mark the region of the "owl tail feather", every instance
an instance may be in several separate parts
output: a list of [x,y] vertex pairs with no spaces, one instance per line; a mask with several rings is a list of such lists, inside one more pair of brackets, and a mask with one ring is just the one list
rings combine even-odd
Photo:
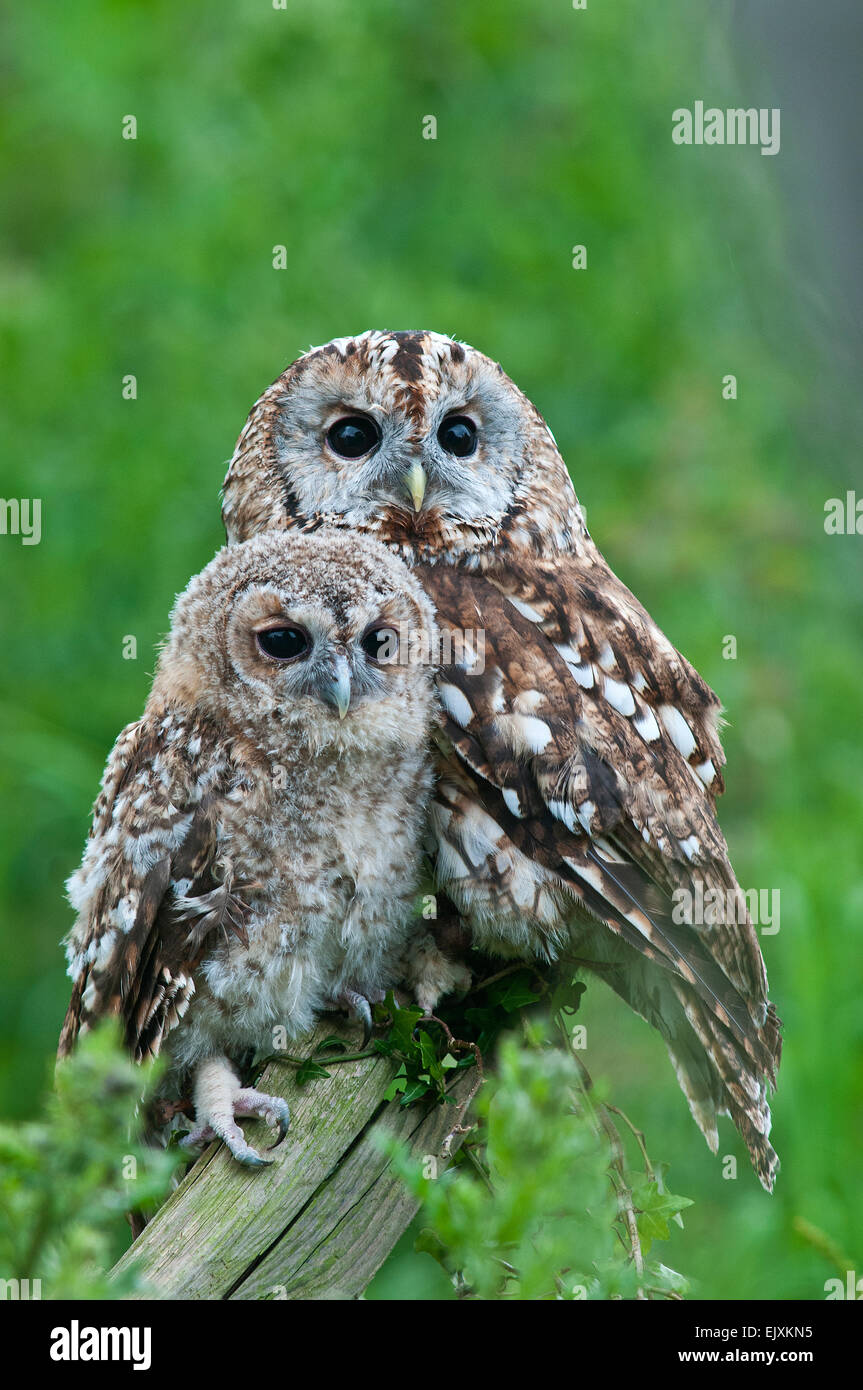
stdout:
[[[618,959],[598,973],[630,1007],[663,1035],[680,1087],[712,1153],[719,1151],[718,1115],[729,1115],[746,1144],[755,1172],[765,1189],[772,1192],[780,1161],[769,1140],[771,1121],[766,1078],[753,1063],[751,1053],[709,1008],[689,984],[632,952],[632,959]],[[766,1046],[779,1062],[779,1022],[771,1005],[758,1044]]]
[[[674,981],[674,989],[691,1031],[667,1042],[679,1080],[693,1115],[714,1152],[710,1136],[716,1132],[715,1114],[729,1114],[746,1145],[756,1174],[767,1191],[772,1192],[780,1161],[769,1140],[771,1118],[765,1077],[753,1068],[749,1055],[695,996],[687,997],[687,986]],[[710,1134],[705,1130],[696,1107],[702,1100],[704,1067],[713,1088],[712,1102],[714,1117]],[[692,1066],[674,1055],[676,1051],[701,1060],[701,1072],[694,1075]],[[770,1006],[766,1028],[777,1035],[779,1026],[774,1007]]]

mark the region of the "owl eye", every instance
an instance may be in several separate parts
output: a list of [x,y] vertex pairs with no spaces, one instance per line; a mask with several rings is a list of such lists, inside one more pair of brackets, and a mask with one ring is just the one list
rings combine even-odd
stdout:
[[441,425],[437,435],[438,441],[444,450],[453,455],[460,457],[470,456],[475,450],[477,445],[477,429],[475,423],[467,416],[455,415],[446,418]]
[[373,661],[381,663],[390,663],[396,661],[399,650],[399,639],[397,631],[390,626],[382,625],[368,630],[363,636],[360,642],[360,646],[367,657]]
[[372,451],[381,441],[380,431],[374,421],[364,416],[357,415],[345,417],[336,421],[327,432],[327,441],[336,454],[346,458],[358,458]]
[[267,656],[283,662],[293,661],[307,654],[311,649],[311,643],[308,634],[302,629],[294,627],[278,627],[261,631],[256,634],[258,646]]

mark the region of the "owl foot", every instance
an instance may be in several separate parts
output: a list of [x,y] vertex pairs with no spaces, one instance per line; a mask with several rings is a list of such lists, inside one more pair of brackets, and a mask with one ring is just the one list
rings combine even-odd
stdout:
[[410,944],[407,956],[403,963],[403,974],[404,982],[413,998],[426,1014],[433,1013],[440,999],[449,994],[465,994],[471,985],[471,972],[465,964],[443,953],[430,931],[416,937]]
[[371,1005],[383,1001],[384,995],[383,991],[369,991],[368,996],[351,989],[346,989],[333,1000],[333,1007],[346,1010],[350,1016],[362,1024],[363,1032],[360,1050],[365,1050],[370,1042],[373,1026]]
[[237,1118],[249,1116],[264,1119],[279,1131],[272,1148],[280,1144],[289,1130],[289,1105],[281,1098],[260,1092],[250,1087],[242,1087],[235,1072],[225,1057],[213,1057],[199,1064],[194,1083],[195,1127],[181,1142],[181,1148],[195,1150],[217,1138],[224,1142],[238,1162],[249,1167],[269,1166],[274,1160],[263,1158],[246,1140],[242,1130],[236,1122]]

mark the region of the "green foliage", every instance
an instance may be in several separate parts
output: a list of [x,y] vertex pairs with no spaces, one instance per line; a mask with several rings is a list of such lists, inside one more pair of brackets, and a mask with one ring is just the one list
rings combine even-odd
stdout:
[[654,1242],[670,1238],[669,1221],[691,1203],[666,1191],[661,1178],[648,1163],[646,1173],[624,1172],[620,1140],[601,1101],[585,1088],[583,1074],[569,1050],[551,1044],[535,1021],[526,1030],[525,1044],[509,1034],[501,1042],[494,1074],[476,1101],[481,1132],[460,1151],[457,1164],[441,1176],[430,1176],[396,1144],[389,1149],[398,1171],[423,1208],[416,1250],[432,1255],[450,1273],[461,1296],[483,1299],[569,1299],[680,1295],[688,1288],[684,1278],[658,1261],[645,1261]]
[[134,1136],[134,1117],[144,1090],[155,1080],[155,1068],[132,1063],[110,1026],[82,1037],[74,1054],[57,1068],[56,1085],[39,1120],[0,1126],[0,1278],[41,1281],[43,1299],[116,1298],[138,1287],[133,1275],[111,1284],[106,1274],[120,1250],[127,1212],[144,1210],[163,1200],[179,1159],[176,1152],[144,1147]]
[[[327,1078],[332,1074],[324,1064],[323,1058],[332,1064],[349,1060],[354,1056],[343,1039],[334,1035],[323,1040],[316,1048],[313,1054],[299,1061],[295,1079],[299,1085],[304,1085],[313,1080]],[[278,1060],[291,1060],[281,1058]]]
[[[762,942],[786,1038],[773,1135],[784,1164],[773,1200],[761,1193],[730,1123],[722,1124],[720,1153],[737,1157],[739,1177],[729,1182],[693,1126],[661,1042],[605,988],[591,985],[579,1016],[588,1025],[590,1071],[613,1079],[615,1098],[660,1144],[696,1205],[676,1243],[705,1297],[820,1298],[832,1239],[863,1269],[863,1205],[859,1198],[862,1030],[858,962],[863,892],[863,748],[859,727],[863,632],[860,538],[824,535],[823,501],[859,485],[860,393],[847,372],[849,307],[824,238],[824,198],[800,160],[834,142],[783,101],[783,151],[674,148],[669,113],[699,96],[722,106],[773,105],[772,49],[748,41],[742,6],[699,0],[617,0],[575,12],[565,0],[319,0],[274,11],[267,0],[212,0],[206,8],[164,0],[79,0],[75,5],[7,5],[3,23],[4,118],[0,130],[0,244],[2,496],[43,499],[42,544],[1,537],[4,656],[0,682],[0,1113],[35,1117],[69,991],[58,943],[71,922],[62,883],[78,862],[104,759],[122,723],[139,716],[173,596],[221,544],[218,486],[249,406],[278,371],[307,345],[368,327],[432,327],[465,338],[495,357],[542,409],[568,462],[593,535],[618,573],[718,692],[727,710],[727,785],[720,816],[742,884],[782,890],[782,931]],[[399,1253],[400,1279],[414,1290],[419,1256]],[[588,245],[588,270],[571,269],[572,244]],[[739,399],[721,399],[723,373],[738,375]],[[138,115],[138,140],[120,139],[124,113]],[[423,114],[438,115],[438,140],[421,140]],[[288,245],[288,270],[272,270],[273,244]],[[123,374],[138,376],[138,399],[121,399]],[[847,226],[832,226],[829,245],[854,244]],[[138,659],[121,658],[124,635],[137,636]],[[723,635],[737,636],[737,660],[723,659]]]
[[[398,1007],[391,990],[382,1005],[376,1007],[376,1016],[380,1021],[391,1021],[387,1036],[375,1040],[375,1049],[398,1063],[398,1069],[386,1096],[389,1101],[398,1096],[400,1105],[406,1106],[432,1095],[439,1101],[446,1101],[446,1088],[451,1079],[451,1071],[475,1065],[475,1054],[462,1055],[469,1045],[456,1043],[446,1025],[431,1024],[424,1028],[418,1026],[424,1014],[419,1007]],[[428,1026],[438,1035],[433,1038]]]

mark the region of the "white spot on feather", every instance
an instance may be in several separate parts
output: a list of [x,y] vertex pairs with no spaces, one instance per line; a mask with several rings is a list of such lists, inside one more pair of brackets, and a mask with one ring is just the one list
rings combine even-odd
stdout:
[[524,756],[541,753],[552,739],[550,727],[542,720],[527,715],[513,714],[502,716],[498,721],[503,733],[507,736],[513,751]]
[[543,615],[536,609],[529,604],[512,596],[507,595],[508,600],[517,610],[523,616],[532,622],[539,623],[543,621]]
[[466,728],[473,718],[474,712],[466,696],[456,687],[449,683],[441,683],[438,688],[441,701],[445,709],[461,727]]
[[625,858],[608,840],[603,837],[594,839],[594,848],[599,852],[601,857],[608,863],[613,864],[623,864],[627,862]]
[[684,758],[688,759],[696,747],[696,741],[686,720],[675,706],[668,704],[663,704],[659,709],[660,718],[673,743]]
[[503,788],[502,793],[503,799],[508,809],[512,815],[521,818],[522,816],[518,794],[514,789],[508,788]]
[[635,704],[632,693],[628,685],[606,676],[604,680],[604,692],[606,700],[623,715],[629,716],[635,713]]
[[651,709],[645,705],[637,715],[634,721],[634,726],[643,739],[648,742],[658,739],[660,735],[660,729]]
[[[605,900],[609,901],[608,887],[606,878],[598,867],[580,863],[574,866],[578,875],[591,884]],[[644,936],[649,940],[651,939],[651,930],[649,922],[638,908],[634,906],[628,910],[618,907],[624,917]]]
[[536,690],[527,690],[518,694],[513,701],[513,709],[518,713],[524,715],[530,715],[543,703],[545,698],[543,694]]
[[607,671],[614,668],[616,664],[616,657],[609,643],[606,640],[597,657],[597,663],[602,669]]
[[559,800],[548,800],[548,809],[555,818],[563,823],[569,831],[574,832],[576,825],[576,818],[574,808],[570,803]]
[[707,760],[696,766],[695,770],[698,776],[707,788],[711,785],[716,773],[715,767],[711,759]]

